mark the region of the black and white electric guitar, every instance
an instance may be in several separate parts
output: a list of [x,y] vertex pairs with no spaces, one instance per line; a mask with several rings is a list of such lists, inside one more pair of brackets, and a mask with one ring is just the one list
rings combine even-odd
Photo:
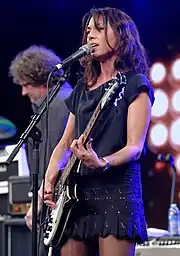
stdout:
[[[63,234],[65,229],[73,207],[77,203],[78,199],[77,194],[77,184],[73,184],[73,188],[70,183],[70,179],[72,172],[78,173],[81,165],[81,161],[73,154],[72,154],[65,168],[62,173],[62,174],[55,187],[53,198],[53,200],[56,204],[55,209],[48,207],[46,218],[46,224],[44,228],[44,244],[47,246],[54,246],[61,243],[62,237],[63,239]],[[85,140],[85,144],[88,140],[90,135],[99,117],[101,112],[110,102],[114,97],[117,91],[122,89],[122,87],[126,85],[126,76],[119,72],[116,77],[115,77],[108,83],[108,87],[96,108],[84,132]]]

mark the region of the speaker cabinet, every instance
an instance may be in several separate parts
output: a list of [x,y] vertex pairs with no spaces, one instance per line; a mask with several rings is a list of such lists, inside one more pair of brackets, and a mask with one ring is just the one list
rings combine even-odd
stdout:
[[5,256],[5,246],[6,242],[5,235],[5,228],[4,224],[5,218],[2,216],[0,216],[0,256]]
[[6,237],[4,253],[5,254],[1,256],[32,256],[32,235],[30,231],[28,229],[25,223],[25,220],[22,218],[9,219],[7,218],[4,222],[5,237]]

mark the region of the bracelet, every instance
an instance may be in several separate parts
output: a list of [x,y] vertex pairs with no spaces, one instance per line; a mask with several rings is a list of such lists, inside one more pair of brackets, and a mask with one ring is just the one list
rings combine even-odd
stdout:
[[108,161],[106,157],[102,157],[100,158],[106,162],[106,166],[103,168],[103,172],[104,171],[108,170],[110,166],[110,162]]

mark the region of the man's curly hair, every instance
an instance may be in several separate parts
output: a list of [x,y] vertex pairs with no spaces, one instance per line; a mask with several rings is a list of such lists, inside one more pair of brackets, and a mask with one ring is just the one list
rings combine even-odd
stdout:
[[[118,56],[114,64],[115,69],[123,71],[129,70],[142,73],[146,75],[148,74],[148,67],[149,61],[144,48],[140,41],[139,33],[135,24],[131,18],[127,14],[120,10],[115,8],[105,7],[107,8],[95,8],[91,9],[88,13],[84,15],[82,23],[82,29],[83,35],[82,44],[87,44],[87,29],[90,19],[93,18],[96,26],[97,30],[99,30],[98,25],[98,17],[102,16],[105,28],[106,38],[107,43],[110,47],[107,36],[107,27],[109,23],[113,30],[117,38],[117,44],[115,49],[113,49],[115,54]],[[101,71],[99,61],[93,59],[90,55],[82,58],[81,64],[85,67],[85,77],[89,87],[96,83],[98,77]]]
[[[22,81],[30,84],[34,86],[38,87],[43,85],[46,86],[47,79],[49,74],[55,66],[57,64],[61,62],[61,60],[52,50],[42,46],[33,45],[23,51],[19,52],[16,57],[12,60],[9,70],[9,76],[13,78],[13,82],[16,84],[20,84]],[[57,82],[59,80],[60,76],[62,73],[62,71],[57,71],[52,74],[51,80],[49,86],[50,87],[54,86]]]

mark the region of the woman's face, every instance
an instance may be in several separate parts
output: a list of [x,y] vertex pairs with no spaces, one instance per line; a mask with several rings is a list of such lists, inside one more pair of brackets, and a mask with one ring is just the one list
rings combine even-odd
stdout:
[[[115,49],[117,43],[117,39],[115,34],[112,28],[109,23],[108,21],[107,26],[107,40],[106,38],[106,34],[105,27],[104,25],[102,16],[99,16],[97,23],[97,28],[96,28],[94,19],[92,18],[94,17],[91,18],[87,27],[87,43],[91,44],[93,49],[92,52],[92,57],[100,61],[106,60],[114,55],[114,50],[112,49]],[[110,44],[111,47],[109,47]]]

